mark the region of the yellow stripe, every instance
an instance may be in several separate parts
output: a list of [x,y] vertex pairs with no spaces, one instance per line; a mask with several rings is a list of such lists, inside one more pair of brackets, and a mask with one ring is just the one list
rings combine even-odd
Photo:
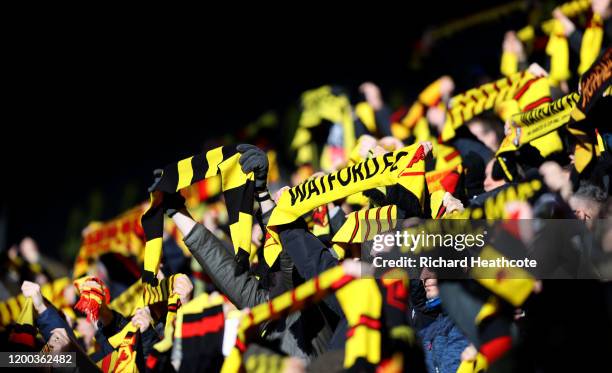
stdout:
[[247,178],[253,180],[253,173],[245,174],[242,171],[238,161],[240,154],[235,154],[235,155],[227,159],[218,166],[223,176],[222,179],[222,190],[224,191],[238,187],[243,186],[246,182]]
[[144,258],[144,268],[147,269],[151,268],[155,271],[154,276],[159,268],[159,259],[161,255],[162,245],[162,237],[158,237],[150,240],[146,242],[145,247],[145,251],[147,254]]
[[182,160],[178,162],[177,166],[178,170],[178,184],[176,190],[177,191],[186,187],[190,185],[193,177],[193,169],[191,165],[193,156]]
[[223,160],[222,147],[218,147],[207,152],[206,155],[207,161],[209,166],[207,172],[206,170],[205,178],[207,178],[217,174],[217,169],[219,165]]

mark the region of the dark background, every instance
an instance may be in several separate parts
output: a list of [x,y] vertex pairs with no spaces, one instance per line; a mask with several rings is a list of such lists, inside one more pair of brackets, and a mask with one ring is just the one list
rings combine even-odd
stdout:
[[230,13],[218,18],[216,12],[205,13],[199,20],[148,21],[146,26],[133,27],[131,22],[104,22],[95,27],[87,27],[87,20],[74,28],[61,24],[30,32],[12,31],[9,38],[15,49],[5,54],[10,66],[2,141],[2,207],[0,245],[2,251],[28,234],[37,239],[44,253],[68,259],[78,248],[80,231],[92,219],[108,219],[147,197],[146,186],[151,182],[151,170],[200,151],[206,140],[236,132],[267,110],[277,110],[280,114],[279,142],[282,131],[288,131],[283,114],[288,106],[295,105],[302,91],[324,84],[340,84],[354,93],[360,82],[370,80],[380,85],[385,96],[408,105],[425,85],[442,74],[450,74],[457,82],[458,89],[469,87],[483,75],[498,76],[502,40],[505,30],[523,27],[527,21],[526,12],[516,12],[503,18],[465,31],[437,43],[418,67],[412,63],[419,39],[427,29],[506,2],[500,1],[470,1],[466,2],[422,2],[409,8],[370,9],[363,4],[353,15],[347,11],[333,14],[314,8],[276,10],[265,16],[246,13],[242,18]]

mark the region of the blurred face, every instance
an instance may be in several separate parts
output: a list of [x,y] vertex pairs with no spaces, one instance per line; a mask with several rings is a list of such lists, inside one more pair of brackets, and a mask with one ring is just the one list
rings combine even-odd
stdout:
[[21,242],[19,248],[20,252],[24,259],[30,263],[37,263],[39,259],[39,251],[37,246],[34,240],[26,236]]
[[469,124],[468,127],[471,133],[480,141],[486,146],[493,151],[496,151],[499,145],[498,141],[497,136],[494,131],[488,131],[483,124],[479,121],[474,121]]
[[438,287],[437,284],[437,279],[433,278],[428,278],[424,280],[423,281],[427,299],[432,299],[438,297],[439,293]]
[[486,192],[490,191],[496,188],[505,184],[505,180],[496,180],[492,178],[493,167],[495,160],[496,159],[491,159],[493,160],[490,160],[486,167],[485,172],[485,179],[483,185],[485,193]]
[[427,299],[432,299],[438,297],[439,292],[437,284],[437,279],[435,273],[431,272],[428,268],[424,268],[421,274],[421,280],[423,284],[426,294]]
[[582,220],[586,222],[588,227],[592,226],[589,222],[590,220],[595,219],[599,216],[600,208],[599,204],[597,202],[587,199],[579,197],[572,196],[569,200],[569,204],[572,210],[578,219]]

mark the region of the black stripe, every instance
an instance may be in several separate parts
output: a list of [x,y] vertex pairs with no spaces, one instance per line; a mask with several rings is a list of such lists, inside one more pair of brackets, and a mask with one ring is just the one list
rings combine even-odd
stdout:
[[191,163],[193,171],[193,176],[191,182],[193,184],[204,179],[209,167],[208,162],[206,158],[206,153],[201,153],[196,155],[192,158]]
[[247,179],[244,188],[243,196],[241,199],[240,211],[247,214],[252,215],[253,210],[254,196],[254,192],[255,184],[253,180]]
[[223,312],[223,309],[221,305],[217,306],[213,306],[215,307],[208,308],[199,313],[194,314],[190,314],[184,313],[183,316],[183,322],[191,322],[200,320],[204,318],[218,315],[218,314]]
[[156,238],[162,237],[163,233],[163,210],[160,205],[152,208],[145,213],[142,217],[141,222],[145,236],[147,241]]
[[225,190],[223,193],[226,203],[228,215],[228,222],[230,225],[238,222],[240,212],[246,213],[250,215],[252,214],[254,196],[253,198],[254,184],[250,179],[244,184],[231,189]]
[[237,153],[236,145],[231,145],[227,146],[223,146],[222,151],[223,156],[223,160],[225,160]]

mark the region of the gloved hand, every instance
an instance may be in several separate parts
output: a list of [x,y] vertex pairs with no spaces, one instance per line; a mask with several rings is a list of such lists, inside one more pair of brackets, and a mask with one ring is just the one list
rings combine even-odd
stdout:
[[[167,216],[171,217],[179,211],[184,208],[185,204],[185,200],[183,196],[179,192],[171,193],[164,193],[163,198],[162,205],[165,212]],[[155,178],[153,184],[147,189],[151,194],[157,187],[160,182],[162,177],[163,171],[162,169],[157,169],[153,172]]]
[[253,171],[255,178],[255,192],[262,192],[266,190],[267,186],[268,160],[264,151],[253,145],[249,144],[239,144],[237,149],[241,154],[239,161],[243,172],[247,173]]

